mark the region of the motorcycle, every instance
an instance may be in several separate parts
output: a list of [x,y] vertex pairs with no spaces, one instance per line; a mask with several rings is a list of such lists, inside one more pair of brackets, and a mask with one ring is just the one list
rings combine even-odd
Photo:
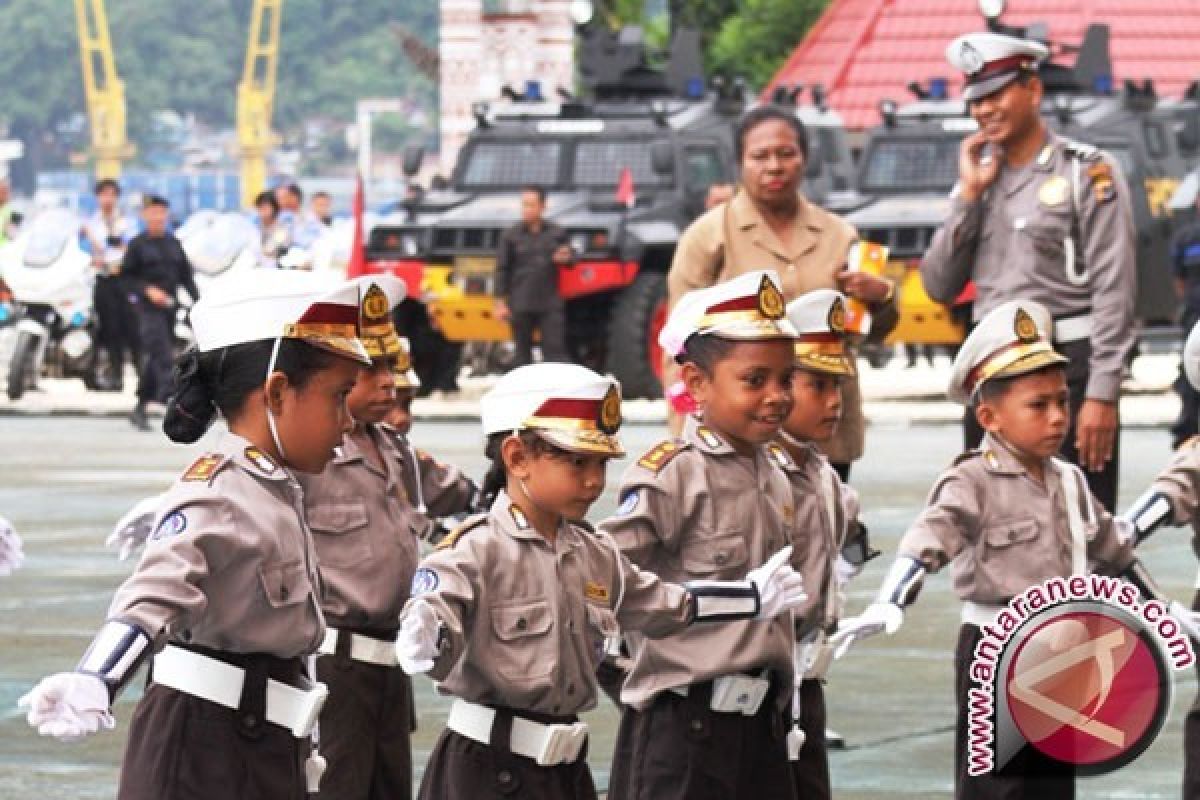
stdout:
[[[240,213],[203,210],[191,215],[175,232],[193,268],[197,288],[202,296],[213,280],[225,274],[257,267],[258,232],[252,221]],[[177,347],[184,349],[193,339],[188,318],[191,300],[181,291],[177,301],[177,313],[174,329]]]
[[16,238],[0,248],[0,277],[11,292],[13,322],[0,328],[0,364],[7,364],[6,390],[10,399],[17,400],[29,389],[35,389],[42,372],[55,377],[78,377],[91,384],[95,356],[93,300],[94,272],[89,255],[81,248],[78,236],[81,225],[73,213],[65,209],[53,209],[34,218]]

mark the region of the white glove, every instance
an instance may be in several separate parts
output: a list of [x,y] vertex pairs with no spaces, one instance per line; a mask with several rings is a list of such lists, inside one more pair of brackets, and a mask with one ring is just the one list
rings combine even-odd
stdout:
[[760,567],[747,574],[746,580],[752,583],[758,591],[760,600],[760,610],[755,619],[763,620],[772,618],[781,613],[790,611],[803,605],[808,598],[804,590],[802,577],[788,563],[793,549],[789,544],[779,551]]
[[828,643],[834,650],[834,658],[839,659],[857,642],[886,631],[889,635],[895,633],[903,623],[904,611],[894,603],[876,602],[869,605],[860,616],[844,619],[839,622],[837,631],[829,638]]
[[119,548],[119,560],[123,561],[143,546],[153,531],[154,522],[163,496],[161,494],[145,498],[132,507],[115,525],[105,542],[106,546]]
[[110,710],[108,689],[101,679],[93,675],[76,672],[54,674],[42,679],[33,689],[18,700],[18,706],[28,709],[27,720],[42,736],[53,736],[61,741],[73,741],[96,732],[101,728],[111,730],[116,724]]
[[1169,613],[1177,620],[1185,633],[1196,643],[1200,643],[1200,613],[1191,610],[1178,601],[1172,601],[1168,608]]
[[410,605],[402,621],[396,643],[396,653],[398,661],[405,672],[410,675],[427,672],[433,668],[435,659],[440,653],[439,643],[441,624],[435,612],[427,603],[417,600]]
[[0,577],[9,575],[21,566],[24,560],[24,555],[22,547],[22,542],[11,523],[6,519],[0,516]]

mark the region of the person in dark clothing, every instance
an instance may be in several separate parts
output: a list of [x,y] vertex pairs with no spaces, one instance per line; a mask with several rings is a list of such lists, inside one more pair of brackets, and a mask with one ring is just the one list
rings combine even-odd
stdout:
[[[1170,267],[1177,293],[1183,304],[1180,322],[1184,341],[1200,318],[1200,222],[1195,222],[1179,230],[1172,243]],[[1177,447],[1188,439],[1197,435],[1200,416],[1200,395],[1187,380],[1181,366],[1179,375],[1174,384],[1174,388],[1181,398],[1180,414],[1170,427],[1173,449]]]
[[572,263],[573,255],[564,230],[542,218],[545,207],[545,191],[539,186],[525,186],[521,194],[521,221],[504,232],[499,243],[495,273],[496,316],[511,323],[515,345],[514,368],[532,363],[533,330],[540,331],[543,361],[567,361],[564,301],[557,289],[558,266]]
[[410,296],[397,305],[393,311],[393,322],[398,331],[410,341],[414,368],[419,378],[420,386],[417,390],[417,397],[426,397],[435,391],[453,393],[459,390],[457,380],[463,347],[462,343],[447,340],[435,326],[426,306],[418,300]]
[[126,246],[132,237],[135,227],[134,223],[122,215],[119,208],[120,186],[114,179],[102,179],[96,183],[94,191],[98,210],[83,224],[82,233],[89,247],[96,274],[93,301],[98,323],[97,342],[108,358],[108,372],[101,371],[99,363],[93,365],[92,386],[100,390],[119,391],[123,388],[123,372],[126,349],[137,359],[136,320],[127,300],[124,286],[119,274]]
[[179,241],[167,231],[168,203],[162,197],[148,196],[143,207],[144,232],[133,239],[126,250],[122,266],[122,274],[131,304],[136,312],[142,361],[140,366],[136,405],[131,415],[131,423],[139,430],[148,431],[150,427],[146,415],[147,403],[164,402],[171,383],[173,327],[177,292],[182,287],[195,301],[199,295],[194,279],[193,270]]

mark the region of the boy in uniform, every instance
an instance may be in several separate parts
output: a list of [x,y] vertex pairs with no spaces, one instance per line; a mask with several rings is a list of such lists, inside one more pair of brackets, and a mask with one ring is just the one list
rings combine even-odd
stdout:
[[948,395],[973,411],[985,434],[981,448],[962,454],[935,484],[926,508],[902,538],[896,558],[875,601],[861,616],[843,621],[832,641],[839,654],[854,641],[881,631],[895,632],[903,620],[904,608],[914,601],[925,573],[953,562],[954,588],[963,602],[962,623],[955,656],[957,715],[956,740],[956,798],[1042,797],[1073,798],[1075,767],[1049,757],[1029,744],[996,772],[969,777],[966,758],[970,665],[982,631],[1011,599],[1046,580],[1094,571],[1117,575],[1136,584],[1145,597],[1158,596],[1134,555],[1127,527],[1111,515],[1089,491],[1082,470],[1056,456],[1068,429],[1068,393],[1064,358],[1054,350],[1044,332],[1050,328],[1048,312],[1034,302],[1005,303],[982,319],[956,356]]
[[[685,419],[681,438],[659,443],[627,469],[622,481],[618,512],[601,526],[635,564],[673,582],[725,580],[739,577],[787,543],[795,544],[793,490],[770,447],[791,408],[792,342],[794,334],[775,272],[748,272],[719,285],[687,293],[676,305],[658,341],[681,365],[682,378],[699,412]],[[791,800],[795,797],[785,744],[784,713],[791,697],[794,635],[790,619],[742,621],[691,629],[656,640],[633,632],[625,635],[633,661],[621,695],[625,707],[618,735],[609,795],[612,800],[651,798],[658,800]]]

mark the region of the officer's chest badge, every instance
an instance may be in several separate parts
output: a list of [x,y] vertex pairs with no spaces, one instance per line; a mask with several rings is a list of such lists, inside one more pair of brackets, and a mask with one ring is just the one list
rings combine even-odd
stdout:
[[758,293],[757,299],[759,310],[764,317],[771,319],[781,319],[785,313],[785,304],[783,296],[773,281],[764,275]]
[[1023,309],[1018,309],[1015,314],[1014,319],[1014,332],[1018,340],[1023,343],[1030,343],[1039,340],[1039,331],[1035,322],[1029,314]]
[[610,596],[609,590],[605,585],[588,580],[585,584],[584,591],[586,599],[597,603],[606,604],[609,602]]
[[1038,189],[1038,200],[1041,205],[1048,208],[1054,208],[1062,205],[1067,201],[1069,188],[1067,180],[1063,176],[1055,175],[1046,179]]

